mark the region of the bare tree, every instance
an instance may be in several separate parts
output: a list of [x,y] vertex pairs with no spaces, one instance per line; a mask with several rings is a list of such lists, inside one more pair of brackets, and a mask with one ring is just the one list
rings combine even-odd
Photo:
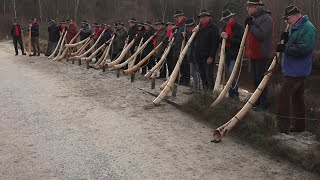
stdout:
[[75,0],[75,4],[74,15],[74,20],[76,23],[77,17],[77,13],[79,5],[79,0]]
[[38,0],[39,12],[39,17],[42,24],[42,13],[41,0]]
[[165,20],[167,8],[167,0],[160,0],[161,10],[162,18],[163,23]]
[[14,18],[17,19],[16,6],[15,0],[12,0],[13,7],[14,13]]

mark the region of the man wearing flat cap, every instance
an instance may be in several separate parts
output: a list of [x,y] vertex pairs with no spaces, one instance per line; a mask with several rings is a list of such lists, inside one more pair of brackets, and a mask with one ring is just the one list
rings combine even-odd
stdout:
[[[156,47],[165,39],[166,35],[165,23],[160,20],[158,20],[155,24],[157,29],[156,31],[156,35],[154,39],[153,38],[153,43],[154,47]],[[164,43],[158,50],[155,55],[155,59],[160,60],[165,49],[166,45]],[[166,64],[164,64],[161,69],[159,78],[166,78]]]
[[91,27],[88,22],[89,21],[83,20],[81,24],[80,35],[80,41],[81,41],[89,37],[90,37],[91,33],[92,35],[91,28]]
[[313,57],[313,52],[316,47],[317,35],[317,31],[313,24],[309,20],[308,16],[303,16],[300,9],[293,5],[291,5],[286,8],[282,17],[285,21],[291,27],[289,31],[282,33],[281,40],[285,43],[279,43],[277,46],[277,52],[283,52],[283,58],[281,64],[282,72],[284,76],[278,100],[278,127],[281,132],[287,134],[291,132],[301,132],[305,131],[306,122],[305,119],[305,98],[304,100],[305,79],[311,74]]
[[23,32],[21,27],[17,20],[15,19],[13,22],[11,29],[11,37],[12,35],[15,50],[15,54],[17,57],[18,53],[18,48],[17,44],[19,43],[22,53],[22,55],[26,55],[26,53],[24,51],[24,46],[22,40],[22,34]]
[[[243,26],[236,21],[235,16],[234,18],[235,13],[233,13],[229,10],[227,9],[222,12],[222,17],[220,21],[222,21],[226,24],[223,28],[223,32],[221,33],[221,37],[226,40],[226,46],[225,48],[226,58],[227,74],[228,78],[229,78],[233,70],[235,63],[240,47],[244,30]],[[239,97],[238,87],[237,84],[236,80],[234,80],[229,90],[229,97]]]
[[[143,43],[145,43],[151,36],[155,34],[155,30],[151,22],[150,21],[146,21],[144,24],[144,28],[145,30],[142,36],[143,38]],[[141,58],[142,59],[146,57],[154,48],[153,41],[150,41],[146,46],[142,53]],[[147,67],[150,70],[154,64],[154,57],[150,58],[148,62],[143,65],[142,72],[143,75],[146,74],[147,70]]]
[[127,30],[124,26],[124,22],[123,24],[122,21],[117,21],[115,24],[115,29],[114,33],[115,37],[113,43],[113,47],[112,45],[113,50],[112,59],[114,59],[121,53],[128,35],[128,31]]
[[199,30],[194,40],[193,44],[193,56],[197,65],[201,78],[204,91],[212,91],[214,86],[214,73],[215,59],[217,51],[219,47],[220,40],[220,36],[218,27],[212,22],[212,16],[207,10],[203,9],[200,13],[198,17],[200,20],[200,25]]
[[53,19],[48,21],[48,30],[49,36],[47,50],[45,54],[45,56],[50,56],[53,52],[57,45],[60,38],[60,36],[61,28],[57,25]]
[[[270,11],[264,9],[264,3],[260,0],[250,0],[246,3],[246,7],[248,14],[248,16],[245,21],[245,25],[249,25],[249,31],[247,36],[246,47],[246,55],[250,60],[253,76],[254,85],[256,89],[257,89],[263,78],[265,73],[268,69],[273,51],[272,45],[273,29],[273,22]],[[268,102],[267,103],[268,86],[264,90],[257,101],[253,106],[255,109],[260,108],[264,109],[267,108]]]
[[[170,76],[171,75],[179,58],[182,48],[182,44],[186,37],[186,27],[185,23],[186,17],[182,11],[178,10],[174,12],[175,26],[176,33],[175,36],[175,41],[172,47],[172,60],[168,62],[168,66]],[[190,70],[186,57],[185,57],[181,64],[180,71],[181,76],[177,79],[181,86],[182,85],[188,86],[190,82]]]
[[[129,23],[129,27],[128,34],[129,38],[128,42],[130,43],[133,39],[135,39],[139,30],[138,27],[138,22],[135,18],[131,18],[128,22]],[[136,42],[135,43],[133,47],[132,45],[132,48],[130,50],[131,54],[134,54],[135,47],[137,46],[134,46],[140,44]]]

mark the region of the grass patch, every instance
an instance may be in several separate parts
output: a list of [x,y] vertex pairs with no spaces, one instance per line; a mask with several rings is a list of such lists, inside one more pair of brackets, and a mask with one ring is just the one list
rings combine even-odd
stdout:
[[[243,120],[239,121],[236,127],[228,134],[237,138],[263,151],[268,152],[272,155],[276,155],[288,159],[293,162],[298,163],[305,167],[307,170],[314,171],[320,174],[320,151],[310,152],[306,159],[300,158],[299,153],[295,151],[292,147],[286,145],[279,140],[273,137],[277,134],[276,121],[276,117],[269,113],[250,111],[244,118]],[[210,106],[214,99],[214,98],[207,94],[198,94],[191,97],[189,101],[182,105],[183,109],[187,112],[200,120],[206,122],[211,127],[216,128],[222,125],[228,121],[243,107],[244,103],[230,98],[227,98],[217,106],[213,108]]]

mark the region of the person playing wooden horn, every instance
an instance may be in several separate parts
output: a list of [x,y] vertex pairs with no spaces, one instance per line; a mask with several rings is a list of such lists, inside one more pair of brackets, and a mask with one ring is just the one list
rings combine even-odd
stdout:
[[17,57],[18,53],[18,49],[17,44],[19,43],[22,53],[22,55],[26,55],[26,53],[24,51],[24,47],[22,39],[22,34],[23,32],[21,27],[19,23],[16,19],[14,19],[11,29],[11,37],[12,35],[15,50],[15,54]]
[[114,38],[112,49],[113,47],[112,59],[115,59],[121,52],[125,44],[126,39],[128,35],[128,31],[127,30],[124,26],[124,23],[120,22],[122,21],[117,21],[115,24],[115,28],[114,32],[115,36],[115,40]]
[[49,56],[51,55],[58,44],[59,38],[60,40],[61,29],[56,23],[53,19],[48,21],[48,31],[49,35],[47,49],[45,55],[45,56]]
[[64,20],[63,19],[60,23],[61,32],[65,32],[64,31],[66,27],[66,21]]
[[285,43],[279,43],[277,46],[277,52],[283,52],[283,57],[281,66],[284,77],[278,99],[278,127],[280,132],[288,134],[290,132],[301,132],[305,131],[305,111],[304,86],[305,78],[311,74],[312,66],[313,52],[316,47],[317,35],[317,31],[313,24],[309,20],[308,16],[303,16],[298,8],[293,5],[291,5],[285,8],[283,18],[291,27],[290,31],[282,33],[281,40]]
[[[74,37],[77,35],[78,31],[77,25],[75,23],[72,19],[70,19],[66,20],[67,25],[66,23],[66,26],[67,32],[68,30],[66,37],[66,44],[69,44],[70,42],[73,38]],[[76,40],[72,43],[76,43],[78,41]]]
[[36,19],[36,18],[32,17],[34,18],[31,18],[29,26],[31,29],[31,43],[33,50],[33,54],[30,56],[40,56],[40,47],[39,40],[40,30],[40,26]]
[[[259,0],[249,0],[246,5],[247,12],[249,14],[245,21],[245,25],[249,25],[249,33],[247,37],[246,48],[246,55],[250,60],[252,70],[253,74],[254,85],[256,89],[257,89],[264,76],[264,74],[267,70],[270,64],[270,59],[272,52],[273,22],[270,11],[263,9],[264,4]],[[254,108],[267,108],[267,101],[268,87],[266,87],[254,106]]]
[[[146,21],[144,24],[145,31],[144,32],[142,36],[143,38],[143,43],[145,43],[153,34],[154,36],[155,30],[151,22],[150,21]],[[146,46],[142,53],[141,58],[142,59],[144,59],[154,48],[153,42],[151,40]],[[149,62],[145,63],[142,68],[142,73],[143,75],[146,74],[147,70],[147,66],[150,70],[154,64],[154,59],[152,56],[149,60]]]
[[[169,58],[167,62],[168,65],[169,75],[172,73],[179,58],[181,51],[183,42],[187,42],[185,40],[185,34],[186,28],[185,23],[186,17],[182,11],[177,9],[174,13],[175,26],[175,30],[177,30],[175,34],[175,42],[172,47],[172,57],[171,62]],[[180,69],[180,71],[181,77],[178,77],[177,80],[182,85],[189,85],[190,81],[190,68],[186,58],[185,58],[182,63]]]
[[[193,46],[195,44],[191,44],[187,52],[187,61],[190,65],[190,72],[192,79],[192,84],[190,94],[197,93],[201,91],[201,86],[200,88],[201,83],[201,80],[197,65],[195,62],[196,57],[194,57],[192,56]],[[191,36],[193,30],[196,26],[195,20],[192,18],[190,18],[186,20],[187,34],[187,38],[188,40]]]
[[[165,23],[160,20],[158,20],[155,24],[157,28],[156,35],[154,39],[153,40],[153,46],[156,47],[163,41],[166,36],[166,34]],[[157,51],[155,55],[155,59],[160,60],[162,55],[164,52],[166,45],[162,45],[158,51]],[[164,64],[160,70],[160,76],[157,78],[166,78],[166,67]]]
[[[223,32],[221,33],[221,37],[226,40],[226,45],[225,49],[226,53],[227,76],[229,78],[233,70],[237,56],[237,55],[239,51],[242,38],[244,31],[244,27],[239,23],[238,23],[234,17],[235,13],[233,13],[229,10],[227,9],[222,12],[222,17],[220,21],[224,21],[225,25],[223,28]],[[237,80],[233,80],[232,86],[229,90],[229,97],[238,97],[239,99],[239,94],[238,89]]]
[[80,41],[81,41],[89,37],[90,37],[91,33],[92,35],[91,27],[87,20],[83,20],[81,24],[80,35]]
[[[129,23],[129,27],[128,34],[129,38],[128,42],[130,43],[135,37],[136,39],[136,36],[139,30],[138,26],[138,22],[135,18],[131,18],[128,22]],[[138,46],[139,42],[135,42],[135,43],[130,50],[131,55],[134,54],[136,46],[137,44]]]
[[[97,47],[99,47],[103,45],[104,43],[108,43],[107,42],[112,36],[112,32],[113,34],[111,26],[106,24],[101,24],[101,27],[102,31],[105,30],[104,34],[101,37],[97,45]],[[98,62],[101,57],[103,53],[103,50],[101,50],[96,56],[96,62]]]
[[214,87],[214,74],[215,58],[218,48],[219,48],[220,36],[218,27],[212,22],[212,16],[207,10],[203,9],[198,16],[200,20],[200,27],[199,31],[194,40],[193,51],[192,56],[196,58],[195,61],[198,67],[199,72],[201,77],[203,89],[205,91],[212,91]]

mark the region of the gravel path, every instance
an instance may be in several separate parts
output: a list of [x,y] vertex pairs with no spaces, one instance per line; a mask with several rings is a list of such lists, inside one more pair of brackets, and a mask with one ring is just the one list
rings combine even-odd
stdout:
[[130,83],[129,77],[123,76],[116,78],[114,73],[110,72],[105,73],[69,63],[54,62],[43,57],[13,56],[13,47],[11,43],[1,42],[0,48],[0,179],[104,179],[117,180],[134,179],[138,180],[145,179],[177,180],[198,179],[227,179],[284,179],[320,179],[317,175],[310,173],[283,160],[276,160],[230,138],[226,137],[222,143],[218,144],[210,143],[212,133],[212,129],[176,109],[170,105],[163,103],[157,108],[152,105],[153,97],[137,88],[149,89],[150,84],[141,78],[137,78],[137,83]]

